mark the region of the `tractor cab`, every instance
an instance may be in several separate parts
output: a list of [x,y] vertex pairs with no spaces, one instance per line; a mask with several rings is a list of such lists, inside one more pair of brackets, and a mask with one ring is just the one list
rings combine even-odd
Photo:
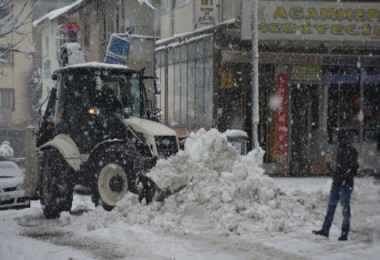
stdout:
[[50,131],[49,136],[44,133],[39,135],[41,138],[37,140],[37,144],[42,144],[59,134],[66,134],[72,138],[77,145],[80,152],[88,154],[96,144],[107,139],[123,139],[127,136],[132,134],[126,125],[122,120],[132,116],[143,119],[148,119],[150,114],[144,86],[142,82],[142,72],[128,69],[124,66],[114,65],[99,63],[91,63],[89,64],[80,64],[61,68],[55,72],[53,78],[56,82],[52,92],[40,127],[41,131]]

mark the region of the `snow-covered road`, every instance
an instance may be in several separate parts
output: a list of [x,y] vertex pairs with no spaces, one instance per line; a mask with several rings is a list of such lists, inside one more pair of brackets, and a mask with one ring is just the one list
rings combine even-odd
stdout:
[[[348,242],[337,242],[341,217],[340,211],[338,207],[330,238],[326,239],[312,235],[311,230],[320,226],[321,219],[314,225],[307,223],[300,229],[291,233],[275,232],[266,232],[238,234],[214,231],[170,230],[148,225],[129,224],[118,214],[111,212],[105,212],[101,209],[94,210],[89,197],[76,195],[74,201],[74,214],[63,214],[59,220],[45,220],[38,202],[34,202],[30,209],[0,211],[0,221],[1,225],[0,234],[1,243],[0,248],[0,259],[8,260],[15,259],[159,259],[376,259],[380,252],[380,218],[379,197],[380,185],[375,183],[374,178],[356,178],[356,184],[357,188],[354,194],[352,204],[352,231]],[[307,190],[306,194],[327,193],[330,180],[326,178],[275,178],[274,183],[291,191],[301,188]],[[104,223],[101,228],[92,229],[88,216],[97,213],[97,221]],[[323,212],[326,205],[325,198],[317,206],[317,210]],[[90,211],[83,213],[82,208]]]
[[335,219],[328,239],[314,235],[310,232],[321,227],[327,204],[331,178],[270,178],[264,174],[261,166],[263,151],[255,151],[245,156],[239,156],[223,136],[216,131],[199,131],[186,140],[185,150],[168,160],[159,161],[149,174],[160,187],[185,187],[180,191],[161,202],[154,202],[148,205],[140,204],[136,196],[130,193],[118,203],[116,208],[110,212],[94,207],[89,196],[75,195],[71,212],[62,212],[59,219],[51,220],[45,219],[38,201],[33,201],[31,208],[20,210],[10,210],[0,211],[0,260],[46,259],[56,260],[65,259],[204,259],[359,259],[377,259],[380,254],[380,182],[370,177],[356,178],[354,191],[352,197],[352,223],[348,241],[336,241],[340,234],[341,216],[341,209],[338,205]]

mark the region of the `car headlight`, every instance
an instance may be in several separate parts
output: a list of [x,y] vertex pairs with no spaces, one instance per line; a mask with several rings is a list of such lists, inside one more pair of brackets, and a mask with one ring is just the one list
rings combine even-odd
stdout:
[[23,181],[19,182],[16,186],[16,190],[24,190],[23,183]]

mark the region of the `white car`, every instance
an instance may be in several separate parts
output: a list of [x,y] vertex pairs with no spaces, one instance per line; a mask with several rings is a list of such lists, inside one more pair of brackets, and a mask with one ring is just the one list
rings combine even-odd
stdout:
[[25,197],[25,191],[23,187],[24,174],[18,166],[17,164],[11,161],[0,161],[0,209],[11,208],[21,208],[30,207],[30,200]]

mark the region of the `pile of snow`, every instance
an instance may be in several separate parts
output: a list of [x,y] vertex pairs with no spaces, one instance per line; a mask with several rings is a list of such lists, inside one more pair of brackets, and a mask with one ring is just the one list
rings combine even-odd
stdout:
[[14,154],[13,148],[10,146],[10,142],[8,141],[3,141],[1,145],[0,146],[0,157],[3,157],[9,159],[9,158],[13,158]]
[[196,133],[192,133],[185,143],[185,149],[167,160],[160,160],[148,175],[162,188],[167,187],[180,191],[160,202],[154,202],[148,205],[141,205],[134,194],[130,194],[120,201],[112,212],[106,212],[99,208],[87,213],[87,226],[89,230],[103,228],[114,222],[123,221],[128,224],[142,224],[164,229],[169,231],[188,232],[203,232],[214,231],[224,233],[233,232],[237,234],[251,232],[292,232],[306,223],[314,224],[321,219],[323,212],[315,212],[315,204],[321,200],[322,191],[311,196],[300,190],[294,190],[287,192],[274,185],[273,179],[264,174],[262,166],[264,152],[256,149],[245,156],[240,156],[227,140],[226,136],[213,129],[209,131],[200,130]]
[[58,60],[61,67],[69,66],[72,65],[77,64],[81,64],[86,62],[84,51],[79,43],[75,42],[71,43],[66,43],[62,45],[61,45],[59,54],[58,55]]

